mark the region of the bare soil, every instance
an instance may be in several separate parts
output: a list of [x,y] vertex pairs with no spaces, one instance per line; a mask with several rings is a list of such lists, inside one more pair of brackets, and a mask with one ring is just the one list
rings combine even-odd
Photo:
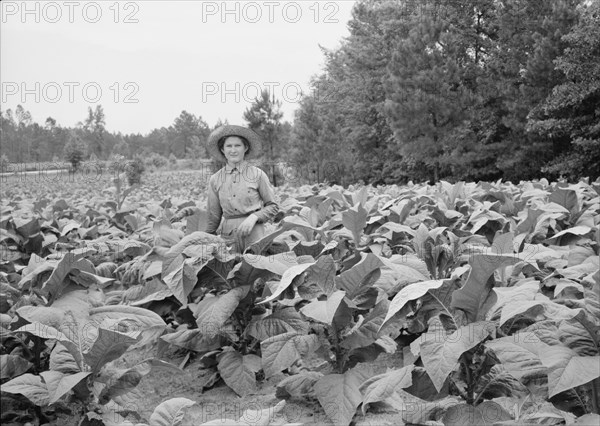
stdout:
[[[242,398],[236,394],[220,380],[211,389],[203,390],[201,363],[193,359],[183,366],[188,375],[176,375],[163,371],[153,372],[143,378],[138,387],[144,398],[136,402],[137,410],[141,417],[138,421],[148,422],[156,406],[171,398],[183,397],[196,402],[189,410],[182,424],[186,425],[197,425],[212,420],[219,419],[226,425],[226,419],[237,420],[245,410],[260,410],[275,406],[281,400],[275,397],[276,385],[284,376],[283,374],[264,380],[258,384],[257,392]],[[332,425],[317,400],[302,400],[292,399],[287,401],[282,411],[276,414],[270,425],[283,425],[289,423],[312,425]],[[368,412],[366,416],[358,414],[354,420],[356,426],[379,425],[403,425],[399,412],[372,412]],[[397,355],[382,354],[373,364],[377,373],[383,373],[389,368],[401,368],[402,359]],[[132,366],[143,359],[154,356],[152,354],[140,352],[129,352],[122,359],[123,366]],[[183,353],[171,352],[161,358],[178,366],[185,358]],[[261,419],[256,419],[259,425]]]

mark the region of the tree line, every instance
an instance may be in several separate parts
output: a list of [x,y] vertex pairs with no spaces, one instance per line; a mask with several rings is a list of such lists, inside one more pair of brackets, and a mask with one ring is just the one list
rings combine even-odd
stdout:
[[130,158],[135,154],[145,156],[154,153],[168,157],[173,156],[177,158],[205,158],[206,152],[203,143],[212,129],[200,118],[183,110],[170,127],[155,129],[147,135],[114,133],[107,131],[105,112],[100,104],[93,109],[88,106],[88,113],[85,119],[77,124],[74,128],[62,127],[52,117],[48,117],[43,126],[33,121],[30,113],[19,104],[14,112],[9,109],[0,114],[0,129],[2,154],[8,161],[21,163],[30,162],[62,161],[71,151],[80,151],[83,159],[95,158],[99,160],[106,160],[112,155],[120,155]]
[[[303,96],[291,122],[283,121],[280,102],[265,91],[244,112],[245,123],[263,136],[266,163],[289,162],[308,171],[307,180],[349,183],[361,180],[367,183],[379,184],[431,180],[517,180],[521,179],[599,177],[600,169],[600,0],[357,0],[348,24],[349,34],[337,49],[322,49],[326,62],[323,71],[311,80],[311,91]],[[106,132],[103,109],[89,109],[87,118],[73,129],[61,128],[51,117],[40,127],[22,107],[1,114],[1,148],[10,161],[48,161],[62,156],[65,146],[76,144],[88,155],[105,158],[114,153],[129,157],[136,153],[196,159],[206,158],[204,144],[212,128],[202,118],[185,111],[167,128],[156,129],[146,135],[123,135]],[[279,169],[266,167],[276,184],[285,180]]]
[[514,180],[562,176],[574,179],[582,176],[599,177],[600,170],[600,1],[557,0],[541,1],[534,0],[386,1],[365,0],[357,2],[349,25],[350,35],[339,49],[326,52],[325,71],[313,80],[313,93],[304,99],[293,127],[298,159],[311,154],[315,158],[337,158],[355,178],[374,183],[391,183],[412,180]]

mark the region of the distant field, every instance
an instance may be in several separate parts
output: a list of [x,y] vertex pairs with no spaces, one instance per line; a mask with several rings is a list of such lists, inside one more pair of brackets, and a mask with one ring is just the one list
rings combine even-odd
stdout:
[[[114,198],[114,174],[104,170],[85,168],[74,174],[70,174],[65,170],[51,170],[3,175],[0,179],[2,186],[0,193],[1,199],[13,199],[17,197],[23,200],[29,199],[33,201],[44,199],[54,200],[59,199],[71,200],[78,204],[83,203],[90,204],[102,200],[110,200]],[[208,177],[201,171],[157,171],[143,174],[141,186],[133,191],[126,199],[130,202],[160,202],[170,198],[182,202],[193,201],[203,197],[203,193]]]
[[11,163],[3,164],[1,172],[2,174],[11,173],[35,172],[42,171],[68,169],[71,165],[67,162],[62,162],[40,162],[18,163]]

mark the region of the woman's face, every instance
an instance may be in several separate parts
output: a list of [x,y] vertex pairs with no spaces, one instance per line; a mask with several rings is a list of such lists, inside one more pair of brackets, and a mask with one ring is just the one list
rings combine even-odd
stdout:
[[226,158],[228,163],[238,163],[243,161],[245,154],[247,150],[243,142],[239,137],[235,136],[229,136],[225,141],[223,147],[223,153]]

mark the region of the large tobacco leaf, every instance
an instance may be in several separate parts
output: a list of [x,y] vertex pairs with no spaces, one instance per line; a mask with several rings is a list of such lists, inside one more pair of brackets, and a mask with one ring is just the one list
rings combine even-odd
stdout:
[[5,392],[15,394],[21,394],[30,400],[30,401],[39,406],[45,406],[49,404],[50,396],[46,385],[41,376],[30,374],[24,374],[2,385],[2,391]]
[[453,293],[451,306],[455,309],[459,309],[465,312],[468,321],[472,322],[484,320],[487,312],[496,301],[496,295],[491,291],[495,284],[493,277],[493,273],[497,269],[507,265],[511,265],[520,261],[515,255],[509,254],[488,254],[486,255],[474,255],[470,261],[471,269],[466,282],[462,288]]
[[220,375],[228,386],[238,394],[243,397],[251,393],[256,391],[256,379],[255,375],[261,368],[261,357],[252,354],[246,355],[242,355],[230,347],[225,347],[223,351],[218,357],[218,363],[217,367]]
[[360,390],[360,385],[373,375],[372,367],[361,364],[356,367],[347,371],[342,374],[331,374],[324,376],[315,383],[314,390],[316,396],[328,417],[334,424],[349,425],[356,412],[356,410],[362,401],[362,396]]
[[384,264],[376,255],[369,253],[365,255],[361,255],[360,261],[348,270],[335,277],[335,283],[337,288],[346,292],[346,297],[358,305],[366,305],[361,307],[372,308],[377,297],[377,289],[372,286],[377,280],[381,274],[380,269]]
[[600,356],[579,356],[574,350],[561,346],[552,346],[540,353],[541,361],[548,370],[548,376],[549,398],[566,390],[582,385],[600,377]]
[[141,381],[143,377],[152,372],[160,371],[164,371],[170,374],[182,375],[186,373],[176,366],[164,361],[151,358],[143,361],[129,368],[124,369],[115,367],[113,363],[105,364],[101,370],[95,377],[93,390],[93,394],[98,400],[103,405],[111,404],[111,401],[123,407],[134,406],[139,399],[144,397],[137,387]]
[[141,347],[156,342],[166,329],[167,325],[159,315],[150,310],[132,306],[120,305],[109,305],[90,309],[89,314],[91,320],[95,321],[99,327],[111,328],[138,340],[133,348]]
[[538,293],[540,288],[539,282],[534,279],[527,279],[521,281],[510,287],[495,287],[491,290],[496,294],[496,302],[489,310],[486,315],[486,320],[490,320],[496,316],[505,306],[510,304],[517,300],[520,301],[526,301],[533,300]]
[[184,306],[187,305],[187,298],[196,284],[197,280],[197,273],[209,262],[219,255],[219,251],[224,247],[224,241],[218,237],[198,231],[185,236],[168,250],[163,260],[162,272],[161,277],[175,296]]
[[292,283],[296,278],[303,273],[310,267],[316,263],[305,263],[297,265],[291,267],[284,272],[280,281],[272,292],[272,294],[260,303],[266,303],[274,300],[278,298]]
[[52,272],[49,278],[44,282],[39,290],[48,300],[52,301],[60,295],[68,285],[70,283],[66,279],[69,273],[75,270],[91,273],[95,272],[93,265],[87,260],[83,258],[89,253],[87,252],[81,252],[77,253],[68,251],[58,263]]
[[34,365],[22,357],[18,355],[12,355],[4,354],[0,356],[0,379],[11,379],[24,373],[30,369]]
[[281,222],[279,229],[265,236],[261,239],[251,245],[248,249],[255,253],[262,254],[271,244],[275,238],[288,231],[293,230],[297,230],[303,233],[307,241],[313,241],[315,233],[319,233],[321,236],[325,236],[323,230],[319,227],[312,226],[309,222],[299,216],[286,216]]
[[29,305],[19,308],[16,312],[18,316],[26,320],[30,323],[40,323],[55,328],[59,328],[62,323],[63,323],[65,315],[65,311],[56,307],[36,306]]
[[437,326],[434,330],[430,330],[421,341],[420,351],[423,363],[437,390],[440,391],[447,377],[458,365],[458,361],[461,355],[465,352],[476,346],[489,336],[495,334],[495,327],[494,323],[488,322],[476,322],[462,327],[447,336],[442,328],[441,330]]
[[98,335],[89,351],[83,353],[83,357],[86,363],[91,369],[93,373],[98,372],[105,364],[118,358],[126,352],[129,347],[137,342],[137,340],[124,334],[100,328]]
[[155,408],[150,418],[150,424],[154,426],[177,426],[181,425],[187,410],[197,403],[186,398],[178,397],[180,398],[173,398],[163,402]]
[[571,319],[579,315],[580,309],[572,309],[554,302],[541,294],[537,294],[535,297],[536,300],[514,300],[510,303],[506,304],[502,309],[499,325],[502,326],[508,321],[518,316],[526,318],[533,322],[549,319],[557,321]]
[[182,256],[175,256],[168,264],[168,268],[163,267],[163,272],[162,279],[167,285],[169,289],[182,305],[187,305],[189,294],[192,292],[197,281],[197,273],[213,259],[191,258],[186,258]]
[[35,404],[39,406],[46,406],[57,401],[68,392],[82,380],[92,373],[90,372],[80,372],[73,374],[66,374],[56,371],[44,371],[38,376],[27,373],[16,378],[2,385],[2,392],[22,394]]
[[478,378],[474,391],[479,395],[481,399],[492,399],[500,397],[512,397],[514,396],[524,398],[529,395],[529,390],[516,378],[501,365],[494,365],[487,374],[485,374]]
[[260,341],[262,341],[274,336],[290,332],[296,332],[300,334],[307,334],[309,329],[309,325],[293,307],[284,307],[263,318],[257,319],[253,319],[247,327],[245,332]]
[[358,328],[353,329],[351,333],[345,336],[341,344],[342,348],[351,349],[365,347],[370,345],[378,339],[379,335],[379,331],[389,307],[389,302],[387,299],[383,299],[366,315],[363,321]]
[[407,424],[421,425],[430,422],[439,421],[446,411],[455,406],[463,403],[463,400],[454,396],[450,396],[434,401],[427,401],[413,396],[405,392],[400,391],[401,396],[404,403],[404,408],[402,411],[402,420]]
[[397,315],[405,315],[409,313],[407,303],[410,301],[418,299],[425,295],[430,289],[436,289],[440,287],[444,284],[445,280],[434,280],[432,281],[428,281],[416,283],[408,285],[399,291],[390,303],[388,311],[381,327]]
[[397,263],[393,260],[379,257],[383,264],[380,276],[374,285],[382,290],[391,296],[395,294],[407,285],[418,282],[427,281],[429,273],[425,270],[423,271],[418,269],[419,265],[416,261],[401,263]]
[[246,254],[243,255],[243,260],[254,268],[266,270],[271,272],[280,276],[283,275],[286,270],[291,267],[298,264],[296,252],[290,251],[288,252],[281,253],[270,256],[266,256]]
[[516,378],[525,382],[545,376],[546,372],[546,368],[541,361],[541,353],[546,351],[550,346],[539,339],[537,335],[532,332],[523,331],[510,336],[504,337],[486,342],[485,346],[492,350],[505,369]]
[[122,301],[123,304],[133,306],[142,306],[154,301],[161,301],[173,295],[172,291],[168,288],[164,282],[157,277],[153,277],[151,280],[147,280],[143,284],[132,286],[123,293]]
[[317,335],[301,335],[295,332],[290,332],[271,337],[261,342],[262,362],[264,372],[267,377],[270,377],[289,367],[303,357],[316,351],[320,345]]
[[460,311],[456,312],[451,307],[452,294],[460,288],[459,280],[453,279],[444,281],[440,287],[429,289],[425,295],[420,298],[420,302],[416,312],[412,315],[410,319],[406,319],[406,327],[410,333],[419,333],[427,329],[427,324],[436,317],[443,322],[444,326],[447,331],[455,331],[462,323],[462,318]]
[[411,364],[399,370],[388,371],[385,373],[377,375],[368,379],[360,386],[360,390],[363,395],[362,404],[362,409],[363,415],[366,414],[369,404],[384,401],[391,397],[398,391],[405,388],[409,388],[412,384],[412,373],[415,366]]
[[197,352],[206,352],[217,349],[222,346],[220,337],[214,335],[210,336],[206,334],[200,329],[181,329],[172,333],[161,336],[161,340],[169,344],[171,344],[190,350]]
[[[94,373],[98,372],[103,365],[120,357],[131,345],[135,344],[138,340],[123,333],[103,328],[96,327],[92,322],[76,318],[70,311],[65,314],[65,320],[58,329],[36,322],[20,327],[16,332],[26,332],[45,339],[55,339],[67,350],[80,371],[86,371],[85,364]],[[71,359],[63,353],[60,359],[71,364]],[[54,358],[54,362],[58,362],[58,352]],[[72,369],[72,365],[67,369]]]
[[367,223],[368,213],[361,203],[357,205],[342,212],[342,222],[345,228],[351,231],[354,241],[356,247],[360,246],[360,239],[363,230]]
[[84,353],[88,351],[98,335],[98,329],[91,324],[77,320],[71,312],[67,312],[65,316],[65,320],[58,329],[36,322],[21,327],[15,332],[24,332],[32,334],[43,339],[53,339],[63,344],[68,350],[73,357],[80,370],[84,370]]
[[302,282],[298,286],[298,292],[301,297],[308,300],[323,296],[329,297],[336,289],[335,283],[336,265],[331,255],[326,255],[318,258],[315,264],[311,265],[304,273]]
[[104,305],[105,297],[104,292],[100,289],[93,289],[95,288],[82,289],[79,285],[72,284],[67,287],[62,295],[52,303],[52,307],[60,309],[66,313],[69,312],[83,325],[88,324],[90,310],[95,307],[99,307]]
[[574,318],[563,321],[559,323],[557,336],[561,344],[575,351],[578,355],[585,356],[594,356],[599,354],[600,340],[600,326],[595,325],[588,314],[584,311],[580,311]]
[[556,188],[550,195],[547,201],[555,203],[563,207],[570,212],[571,215],[574,216],[581,211],[581,203],[579,199],[576,191],[572,189]]
[[332,325],[339,309],[343,309],[345,303],[343,300],[346,292],[338,290],[330,295],[327,299],[322,301],[318,300],[314,300],[300,309],[300,312],[310,319],[323,323],[330,326]]
[[67,374],[71,374],[76,373],[80,371],[80,367],[73,356],[65,346],[58,341],[50,354],[49,365],[50,370],[57,371]]
[[224,294],[210,298],[209,302],[203,304],[202,308],[197,312],[196,319],[198,326],[202,333],[209,337],[213,337],[222,333],[222,328],[238,306],[241,300],[245,298],[250,289],[250,286],[242,286],[233,289]]
[[319,372],[309,371],[303,371],[298,374],[287,377],[279,382],[277,385],[276,396],[286,398],[296,398],[301,399],[309,397],[315,398],[314,389],[314,385],[319,379],[323,377],[323,374]]
[[[213,276],[209,275],[206,277],[208,281],[200,281],[201,287],[222,289],[223,288],[232,288],[253,285],[260,279],[266,281],[274,278],[276,274],[266,269],[256,268],[244,259],[235,265],[235,260],[225,263],[216,260],[209,262],[201,275],[204,277],[204,271],[208,270]],[[214,277],[215,273],[219,280],[223,279],[223,283],[215,282]]]

